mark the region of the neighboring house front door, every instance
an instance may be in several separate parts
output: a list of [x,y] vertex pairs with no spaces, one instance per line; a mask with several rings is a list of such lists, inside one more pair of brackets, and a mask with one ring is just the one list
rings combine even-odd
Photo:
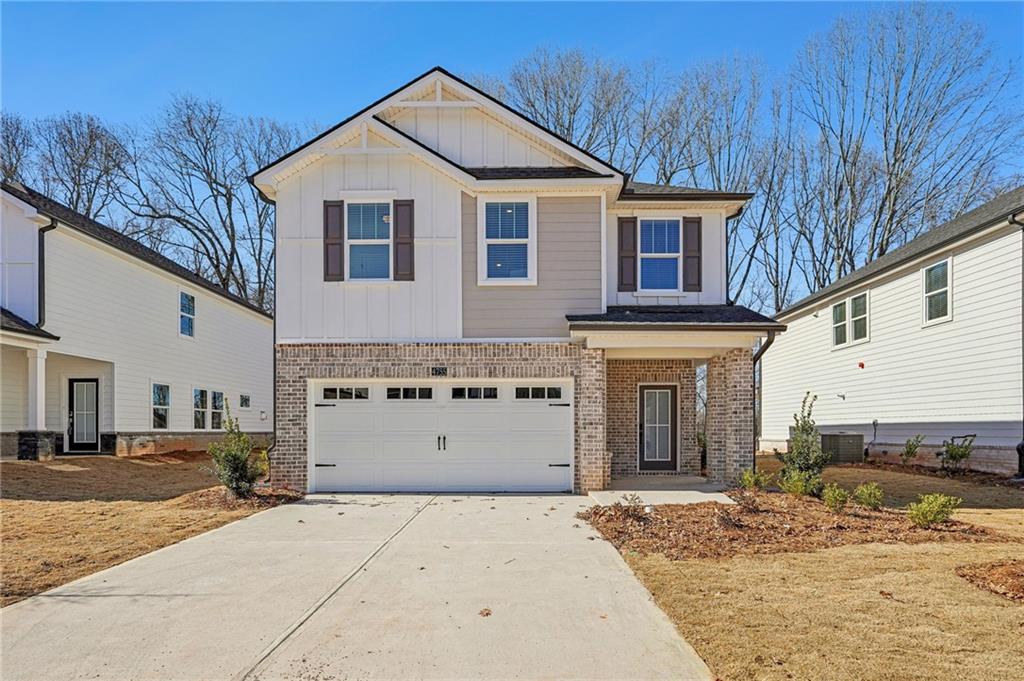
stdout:
[[640,387],[639,412],[639,471],[677,470],[677,387],[670,385],[648,385]]
[[69,379],[69,400],[68,443],[64,450],[69,451],[83,451],[94,452],[99,450],[98,417],[98,379]]

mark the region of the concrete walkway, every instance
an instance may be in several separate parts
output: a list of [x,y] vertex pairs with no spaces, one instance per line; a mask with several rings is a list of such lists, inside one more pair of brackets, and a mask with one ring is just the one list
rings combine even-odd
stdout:
[[27,679],[264,679],[502,679],[506,678],[653,679],[711,679],[708,669],[678,634],[613,549],[573,515],[592,501],[571,496],[351,496],[312,496],[306,502],[274,509],[153,553],[3,609],[0,677],[8,681]]

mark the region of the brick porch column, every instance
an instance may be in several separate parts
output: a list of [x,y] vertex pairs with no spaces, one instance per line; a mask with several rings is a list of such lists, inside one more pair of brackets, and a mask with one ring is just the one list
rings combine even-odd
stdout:
[[710,479],[719,482],[734,482],[744,470],[753,467],[753,376],[752,353],[747,349],[740,348],[712,357],[707,364],[707,429],[708,449],[707,474]]
[[610,485],[611,469],[611,455],[606,442],[606,365],[603,349],[582,349],[579,374],[576,386],[575,426],[576,430],[576,478],[575,485],[579,493],[585,494],[592,490],[606,489]]

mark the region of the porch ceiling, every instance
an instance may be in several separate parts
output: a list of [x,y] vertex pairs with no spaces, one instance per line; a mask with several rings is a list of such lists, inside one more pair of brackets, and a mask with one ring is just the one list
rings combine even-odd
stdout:
[[604,348],[606,359],[706,359],[737,348],[753,350],[759,341],[767,332],[710,330],[704,331],[640,330],[595,331],[570,328],[572,338],[583,340],[587,348]]

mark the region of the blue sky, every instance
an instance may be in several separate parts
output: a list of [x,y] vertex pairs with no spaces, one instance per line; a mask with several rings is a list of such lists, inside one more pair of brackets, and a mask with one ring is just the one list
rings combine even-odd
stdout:
[[[617,61],[657,60],[671,70],[699,61],[739,53],[759,56],[771,69],[784,70],[807,37],[826,29],[837,15],[869,5],[853,3],[684,3],[468,4],[186,3],[148,4],[106,3],[2,3],[2,107],[32,117],[72,110],[94,113],[114,123],[136,122],[156,113],[172,94],[187,92],[220,99],[232,112],[268,116],[301,124],[330,125],[437,63],[461,75],[503,72],[511,63],[539,46],[578,47]],[[969,3],[956,5],[956,12],[982,23],[1002,58],[1020,60],[1024,3]]]

